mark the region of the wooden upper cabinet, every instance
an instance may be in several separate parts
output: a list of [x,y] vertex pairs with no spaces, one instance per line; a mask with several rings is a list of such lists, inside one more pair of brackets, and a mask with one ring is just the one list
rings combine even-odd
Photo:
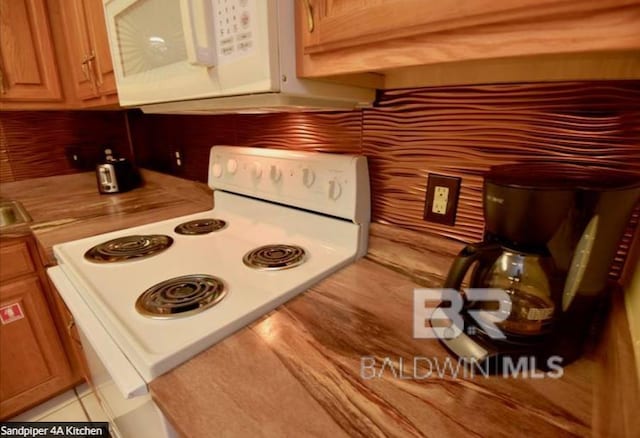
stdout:
[[63,97],[45,0],[0,0],[0,101],[15,102],[41,101],[42,102],[61,101]]
[[298,60],[298,75],[305,77],[317,77],[369,72],[386,72],[393,69],[451,62],[555,54],[632,50],[640,49],[640,2],[632,0],[441,0],[433,2],[421,0],[296,0],[296,21]]
[[314,22],[315,29],[308,33],[309,37],[305,44],[305,53],[316,53],[399,38],[454,29],[466,26],[502,21],[508,18],[515,19],[522,15],[522,8],[531,8],[526,15],[533,16],[547,5],[559,2],[555,0],[464,1],[441,0],[436,2],[427,2],[420,0],[303,0],[304,6],[309,5]]
[[101,0],[65,0],[61,4],[71,71],[77,96],[84,102],[84,106],[104,105],[117,102],[115,78],[109,48],[103,8]]
[[85,17],[83,4],[82,0],[67,0],[61,4],[62,6],[62,11],[66,41],[67,43],[69,62],[77,97],[83,100],[95,98],[99,96],[95,80],[94,73],[90,70],[88,57],[91,52],[90,42],[88,36],[87,23]]
[[111,56],[105,20],[105,14],[102,0],[84,0],[85,11],[91,47],[96,57],[96,72],[97,80],[100,92],[104,95],[116,94],[115,73]]

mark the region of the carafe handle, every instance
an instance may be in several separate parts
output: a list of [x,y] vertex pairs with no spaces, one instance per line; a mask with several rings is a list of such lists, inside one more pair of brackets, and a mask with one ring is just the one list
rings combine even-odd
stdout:
[[481,242],[477,243],[471,244],[462,249],[454,261],[449,271],[443,287],[459,290],[462,282],[467,272],[473,263],[485,258],[485,256],[492,255],[501,250],[500,246],[492,243]]

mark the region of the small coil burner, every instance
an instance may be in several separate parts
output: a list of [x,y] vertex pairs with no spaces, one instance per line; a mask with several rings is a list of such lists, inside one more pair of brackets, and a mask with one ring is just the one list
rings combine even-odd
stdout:
[[175,227],[174,231],[179,234],[186,235],[197,235],[206,234],[220,230],[226,226],[226,222],[222,220],[210,218],[203,218],[190,221],[181,224]]
[[249,267],[262,270],[280,270],[287,269],[303,264],[306,258],[306,253],[304,249],[298,246],[278,244],[272,244],[259,247],[247,253],[243,258],[244,264]]
[[213,306],[222,300],[226,296],[227,291],[222,280],[214,276],[197,274],[177,277],[159,283],[146,290],[137,300],[135,306],[137,311],[144,316],[159,319],[175,318],[192,315],[203,311]]
[[111,240],[97,245],[88,250],[84,255],[85,259],[97,263],[105,263],[137,260],[155,255],[165,250],[171,246],[173,242],[172,238],[166,235],[132,235]]

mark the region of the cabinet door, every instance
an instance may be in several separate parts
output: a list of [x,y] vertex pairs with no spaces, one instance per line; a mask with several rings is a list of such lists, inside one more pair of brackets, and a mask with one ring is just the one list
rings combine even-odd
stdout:
[[1,70],[0,81],[0,100],[5,101],[25,102],[32,101],[59,101],[63,99],[48,18],[45,0],[0,0],[0,66]]
[[443,0],[435,1],[413,0],[296,0],[297,61],[299,77],[323,77],[368,72],[388,73],[392,69],[463,61],[574,53],[613,51],[636,51],[640,45],[638,34],[638,14],[640,7],[638,0],[610,0],[596,1],[560,0],[522,0],[500,1],[478,0]]
[[92,53],[92,49],[90,44],[87,23],[85,18],[84,3],[82,0],[65,0],[61,5],[65,28],[65,32],[69,54],[69,59],[76,95],[80,100],[96,99],[99,95],[94,71],[90,69],[89,59]]
[[101,95],[110,95],[116,93],[116,88],[115,75],[108,40],[103,4],[102,0],[83,0],[85,15],[88,26],[88,34],[91,48],[95,57],[95,70],[98,87]]
[[66,0],[61,3],[63,19],[65,24],[65,33],[75,90],[78,98],[85,102],[85,106],[100,105],[113,102],[105,100],[103,96],[116,95],[115,77],[110,54],[103,7],[101,0]]
[[[4,321],[0,325],[0,391],[0,419],[6,419],[42,401],[63,390],[68,386],[70,370],[46,302],[39,279],[36,275],[22,278],[0,286],[0,311],[5,313]],[[4,307],[14,305],[9,309]]]
[[[546,4],[558,3],[558,0],[512,0],[507,2],[479,0],[460,1],[456,0],[440,0],[436,2],[427,2],[423,0],[301,0],[307,14],[311,13],[314,29],[307,34],[304,44],[306,53],[316,53],[339,48],[350,47],[421,34],[443,31],[456,28],[505,20],[500,14],[510,13],[513,17],[535,15],[535,10]],[[535,8],[527,11],[529,7]]]

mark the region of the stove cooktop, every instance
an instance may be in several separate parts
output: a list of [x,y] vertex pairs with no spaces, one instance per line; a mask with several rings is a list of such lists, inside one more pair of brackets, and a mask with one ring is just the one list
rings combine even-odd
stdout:
[[368,171],[365,157],[216,145],[210,151],[209,184],[214,190],[214,210],[101,235],[54,246],[54,253],[60,265],[53,274],[61,285],[61,294],[84,325],[94,330],[95,343],[107,345],[103,352],[118,356],[118,370],[125,374],[119,385],[124,394],[140,390],[139,375],[147,383],[307,289],[320,280],[366,253],[370,208]]
[[[83,289],[82,297],[143,377],[148,381],[176,366],[208,346],[227,336],[306,289],[321,278],[355,260],[359,227],[352,223],[222,192],[218,197],[224,200],[224,208],[88,238],[55,246],[54,252],[65,274]],[[136,304],[142,294],[172,279],[194,275],[215,277],[224,285],[223,293],[212,298],[202,311],[194,312],[185,305],[186,314],[179,318],[167,318],[173,310],[168,310],[156,319],[140,311]],[[150,257],[118,263],[97,263],[87,260],[84,256],[88,249],[105,242],[142,235],[165,235],[174,241],[170,247]],[[217,217],[227,224],[223,230],[196,236],[179,234],[174,231],[179,224]],[[246,266],[245,257],[254,253],[260,248],[262,262],[291,263],[288,269]],[[191,292],[186,289],[182,291],[187,299]]]

